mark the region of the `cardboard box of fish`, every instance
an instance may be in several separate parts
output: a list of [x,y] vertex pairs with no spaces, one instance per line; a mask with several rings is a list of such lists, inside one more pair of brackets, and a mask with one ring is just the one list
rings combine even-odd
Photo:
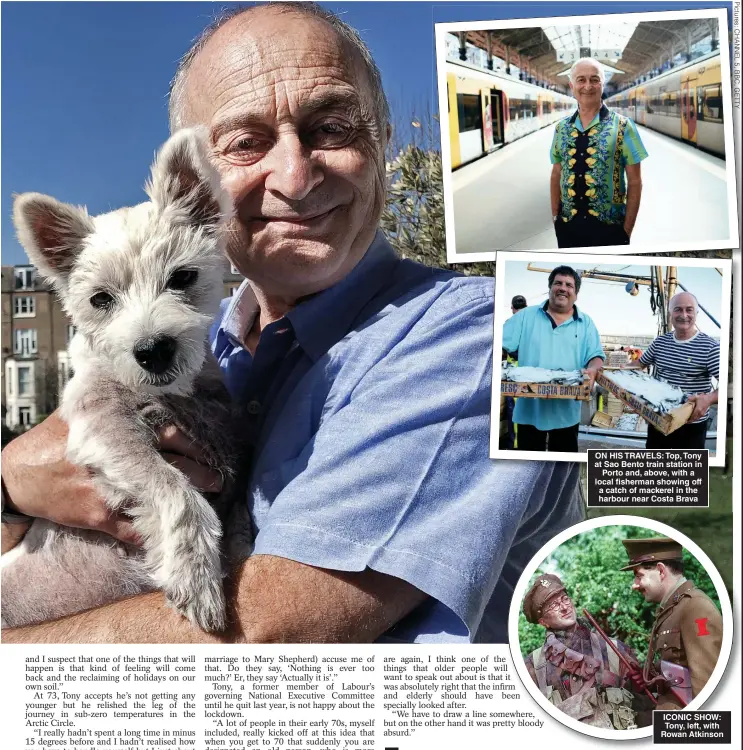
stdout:
[[629,409],[638,414],[647,422],[665,435],[672,433],[687,422],[693,411],[693,405],[686,402],[686,395],[680,388],[635,370],[614,370],[608,372],[604,370],[596,377],[596,383],[621,400]]
[[501,396],[540,398],[554,398],[584,400],[590,400],[590,389],[583,374],[580,370],[567,371],[535,367],[521,367],[509,364],[502,366],[501,381]]

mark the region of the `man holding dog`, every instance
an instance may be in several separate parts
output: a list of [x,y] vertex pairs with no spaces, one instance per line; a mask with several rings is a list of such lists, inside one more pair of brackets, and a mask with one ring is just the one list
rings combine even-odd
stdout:
[[[378,69],[356,32],[316,5],[280,3],[237,12],[209,28],[181,62],[171,94],[171,128],[202,125],[207,129],[213,160],[235,205],[228,250],[232,262],[249,280],[225,307],[213,330],[213,348],[233,396],[243,404],[253,455],[247,501],[257,534],[254,554],[236,569],[230,583],[233,626],[218,640],[262,642],[389,641],[505,641],[510,594],[526,562],[554,533],[582,519],[577,465],[490,461],[488,457],[492,343],[493,279],[466,278],[399,259],[377,228],[385,198],[385,160],[389,115]],[[10,510],[82,526],[104,528],[120,538],[132,534],[126,517],[108,519],[85,474],[63,460],[67,428],[54,416],[5,448],[3,468]],[[214,640],[168,608],[157,591],[57,621],[3,633],[7,641],[202,642]],[[204,491],[219,489],[219,478],[199,464],[200,452],[172,429],[162,436],[161,447]]]
[[[575,305],[581,282],[580,275],[569,266],[557,266],[548,277],[549,297],[543,304],[527,307],[506,321],[503,330],[502,348],[507,355],[518,350],[519,366],[529,366],[553,369],[572,370],[583,369],[587,378],[587,384],[592,387],[605,359],[598,332],[591,318]],[[517,398],[512,420],[518,425],[518,450],[577,452],[581,407],[578,400],[562,399]]]

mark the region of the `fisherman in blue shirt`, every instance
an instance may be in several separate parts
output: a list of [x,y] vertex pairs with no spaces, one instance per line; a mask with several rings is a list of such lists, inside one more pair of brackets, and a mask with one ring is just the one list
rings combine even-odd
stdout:
[[[215,164],[235,208],[227,249],[231,261],[248,280],[231,301],[227,299],[212,332],[212,348],[238,407],[242,407],[244,431],[253,453],[244,505],[250,521],[226,527],[225,534],[255,531],[255,552],[233,569],[230,584],[231,629],[217,636],[201,632],[168,606],[158,591],[57,621],[9,632],[7,640],[98,642],[508,642],[507,620],[512,593],[527,562],[556,534],[584,518],[577,463],[491,461],[489,454],[494,279],[466,277],[399,258],[378,227],[385,201],[385,151],[390,132],[388,107],[378,69],[357,33],[324,8],[313,4],[281,3],[239,10],[210,27],[181,62],[171,94],[171,129],[200,124],[208,129]],[[68,525],[97,525],[81,517],[81,487],[86,490],[84,507],[96,505],[89,478],[68,464],[45,466],[39,455],[63,455],[67,429],[56,415],[11,443],[2,455],[9,510],[57,519],[65,511]],[[219,477],[194,463],[199,454],[187,438],[161,437],[161,449],[187,453],[177,465],[204,491],[218,487]],[[105,518],[109,528],[121,529],[127,518]]]
[[[569,266],[559,266],[550,273],[548,281],[549,297],[545,303],[525,308],[507,320],[503,330],[502,348],[508,353],[518,351],[519,365],[568,370],[584,369],[592,386],[605,358],[597,329],[591,318],[575,305],[581,282],[580,275]],[[577,452],[581,405],[578,400],[562,399],[518,398],[512,419],[518,426],[518,449],[532,451]]]

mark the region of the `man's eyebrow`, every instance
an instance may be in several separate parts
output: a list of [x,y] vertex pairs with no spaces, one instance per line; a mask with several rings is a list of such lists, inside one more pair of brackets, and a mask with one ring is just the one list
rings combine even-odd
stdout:
[[254,125],[263,125],[264,121],[262,117],[256,114],[250,114],[244,113],[226,117],[220,120],[211,127],[210,132],[212,143],[216,143],[219,138],[226,133],[236,130],[242,127]]
[[[312,96],[308,101],[302,103],[299,109],[299,119],[314,114],[323,110],[342,109],[357,112],[360,108],[360,99],[356,91],[351,90],[345,91],[325,91]],[[254,125],[265,125],[265,119],[259,114],[242,113],[226,117],[215,124],[211,129],[211,137],[213,143],[226,133],[244,127]]]
[[358,93],[354,90],[344,90],[338,91],[323,91],[313,96],[306,102],[302,104],[301,109],[302,114],[313,114],[324,109],[332,109],[336,108],[351,109],[360,109],[360,99]]

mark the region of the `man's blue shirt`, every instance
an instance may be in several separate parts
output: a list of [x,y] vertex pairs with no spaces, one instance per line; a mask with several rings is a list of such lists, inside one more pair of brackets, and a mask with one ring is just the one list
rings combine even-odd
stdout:
[[[509,353],[518,351],[518,366],[533,366],[554,369],[573,370],[585,368],[589,361],[595,357],[605,358],[597,329],[591,318],[575,306],[573,316],[558,326],[547,312],[547,301],[543,304],[524,308],[507,320],[503,329],[502,347]],[[561,399],[517,398],[513,418],[514,423],[532,425],[544,431],[572,426],[580,422],[581,402],[576,400]]]
[[583,518],[577,464],[493,460],[488,459],[494,280],[468,277],[399,259],[380,232],[361,261],[341,283],[302,302],[282,319],[264,328],[253,359],[240,342],[251,322],[252,292],[246,282],[233,300],[226,300],[212,332],[213,348],[234,398],[245,408],[245,428],[255,449],[247,500],[257,533],[255,553],[279,556],[322,568],[347,571],[371,569],[406,580],[432,597],[382,637],[386,641],[507,642],[507,614],[514,585],[531,556],[556,533]]

